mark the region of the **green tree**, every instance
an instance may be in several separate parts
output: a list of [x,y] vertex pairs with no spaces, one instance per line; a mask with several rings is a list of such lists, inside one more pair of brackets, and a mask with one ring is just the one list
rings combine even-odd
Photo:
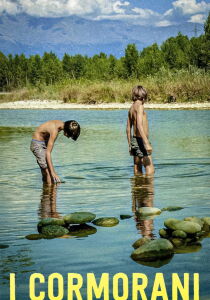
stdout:
[[125,74],[126,77],[134,77],[134,78],[138,77],[138,62],[139,54],[135,44],[128,44],[126,49],[125,50],[125,56],[124,60]]
[[63,76],[63,71],[61,62],[55,54],[51,52],[49,53],[45,52],[42,58],[42,64],[43,78],[46,84],[52,84],[60,80]]
[[140,54],[138,65],[138,67],[140,74],[146,75],[150,74],[154,74],[158,72],[163,65],[164,67],[165,62],[163,56],[163,55],[156,42],[154,44],[148,47],[143,49],[143,50]]

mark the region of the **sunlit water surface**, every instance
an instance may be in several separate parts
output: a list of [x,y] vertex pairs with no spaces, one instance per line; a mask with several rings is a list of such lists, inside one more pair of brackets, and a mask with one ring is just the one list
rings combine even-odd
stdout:
[[[9,273],[16,273],[17,287],[17,300],[28,300],[28,282],[30,274],[36,272],[48,275],[55,272],[63,274],[66,283],[67,273],[80,273],[85,279],[86,273],[93,272],[98,280],[103,272],[109,273],[110,277],[119,272],[127,273],[130,282],[132,273],[145,273],[149,280],[147,291],[148,299],[151,292],[155,273],[160,272],[164,274],[169,298],[171,298],[171,273],[179,273],[183,279],[183,272],[200,273],[200,291],[201,299],[210,299],[210,239],[205,238],[199,251],[185,254],[176,254],[169,262],[158,269],[136,263],[130,257],[133,242],[142,236],[159,237],[158,230],[163,227],[164,218],[172,217],[183,218],[189,216],[210,216],[209,186],[210,162],[210,148],[209,111],[148,111],[150,127],[150,138],[153,148],[153,157],[156,171],[154,179],[133,178],[132,159],[129,155],[125,133],[127,111],[103,111],[25,110],[13,111],[2,110],[0,114],[0,176],[1,195],[0,202],[0,245],[8,245],[8,248],[0,249],[0,300],[9,300]],[[163,213],[152,220],[140,220],[135,217],[120,221],[119,225],[111,228],[97,227],[88,237],[66,238],[31,241],[24,239],[26,235],[37,232],[36,225],[40,218],[51,216],[58,217],[74,211],[93,211],[98,217],[109,216],[118,217],[122,214],[132,214],[139,206],[151,206],[162,208],[170,205],[183,206],[183,210]],[[74,142],[65,138],[62,134],[58,137],[53,152],[53,162],[58,173],[66,183],[53,188],[43,189],[41,181],[40,171],[29,148],[33,128],[50,119],[75,119],[81,124],[82,130],[79,140]],[[47,292],[47,283],[40,287]],[[190,280],[190,292],[192,296],[192,280]],[[85,299],[85,284],[82,290]]]

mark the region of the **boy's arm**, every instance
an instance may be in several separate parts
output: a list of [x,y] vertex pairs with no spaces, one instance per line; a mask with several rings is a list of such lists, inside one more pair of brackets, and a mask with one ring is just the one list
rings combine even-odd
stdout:
[[56,173],[54,169],[54,167],[52,161],[51,154],[54,144],[55,141],[57,137],[57,133],[56,132],[52,132],[51,134],[50,132],[50,137],[48,141],[46,155],[46,159],[49,170],[52,177],[55,183],[56,182],[61,182],[60,179]]
[[131,125],[129,113],[128,114],[127,124],[126,131],[128,144],[129,148],[129,153],[131,150],[131,144],[130,146],[131,140]]
[[137,128],[143,140],[143,141],[145,148],[149,153],[150,155],[152,152],[152,146],[150,144],[146,134],[144,130],[143,123],[143,115],[144,111],[143,109],[143,105],[139,105],[138,109],[137,110]]

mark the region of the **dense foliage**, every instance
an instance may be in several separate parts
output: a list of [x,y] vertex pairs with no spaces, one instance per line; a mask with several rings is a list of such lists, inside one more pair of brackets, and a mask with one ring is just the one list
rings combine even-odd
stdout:
[[210,53],[210,14],[204,24],[204,34],[198,37],[194,37],[190,39],[186,36],[180,33],[175,37],[168,38],[163,44],[159,46],[155,43],[139,52],[135,44],[130,44],[126,47],[124,56],[118,59],[112,55],[108,56],[103,53],[90,57],[79,55],[72,56],[66,53],[61,60],[53,52],[46,53],[41,57],[38,55],[33,55],[28,58],[23,54],[14,56],[10,55],[6,56],[0,51],[0,90],[4,91],[31,85],[36,87],[42,84],[49,85],[68,79],[77,79],[100,80],[133,79],[141,79],[147,76],[154,75],[161,71],[163,68],[167,70],[173,70],[188,69],[194,67],[202,69],[206,71],[209,69]]

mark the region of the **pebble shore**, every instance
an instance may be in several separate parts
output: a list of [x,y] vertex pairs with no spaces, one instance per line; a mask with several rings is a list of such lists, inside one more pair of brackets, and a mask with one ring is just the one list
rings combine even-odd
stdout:
[[[128,109],[132,102],[124,103],[111,103],[89,104],[66,103],[64,103],[62,101],[52,100],[23,100],[21,101],[0,103],[0,109],[57,109],[67,109],[71,110],[80,109],[117,109]],[[154,103],[145,103],[145,109],[158,109],[163,110],[163,109],[167,110],[180,109],[210,109],[210,102],[206,102],[202,103],[160,103],[162,104]]]

